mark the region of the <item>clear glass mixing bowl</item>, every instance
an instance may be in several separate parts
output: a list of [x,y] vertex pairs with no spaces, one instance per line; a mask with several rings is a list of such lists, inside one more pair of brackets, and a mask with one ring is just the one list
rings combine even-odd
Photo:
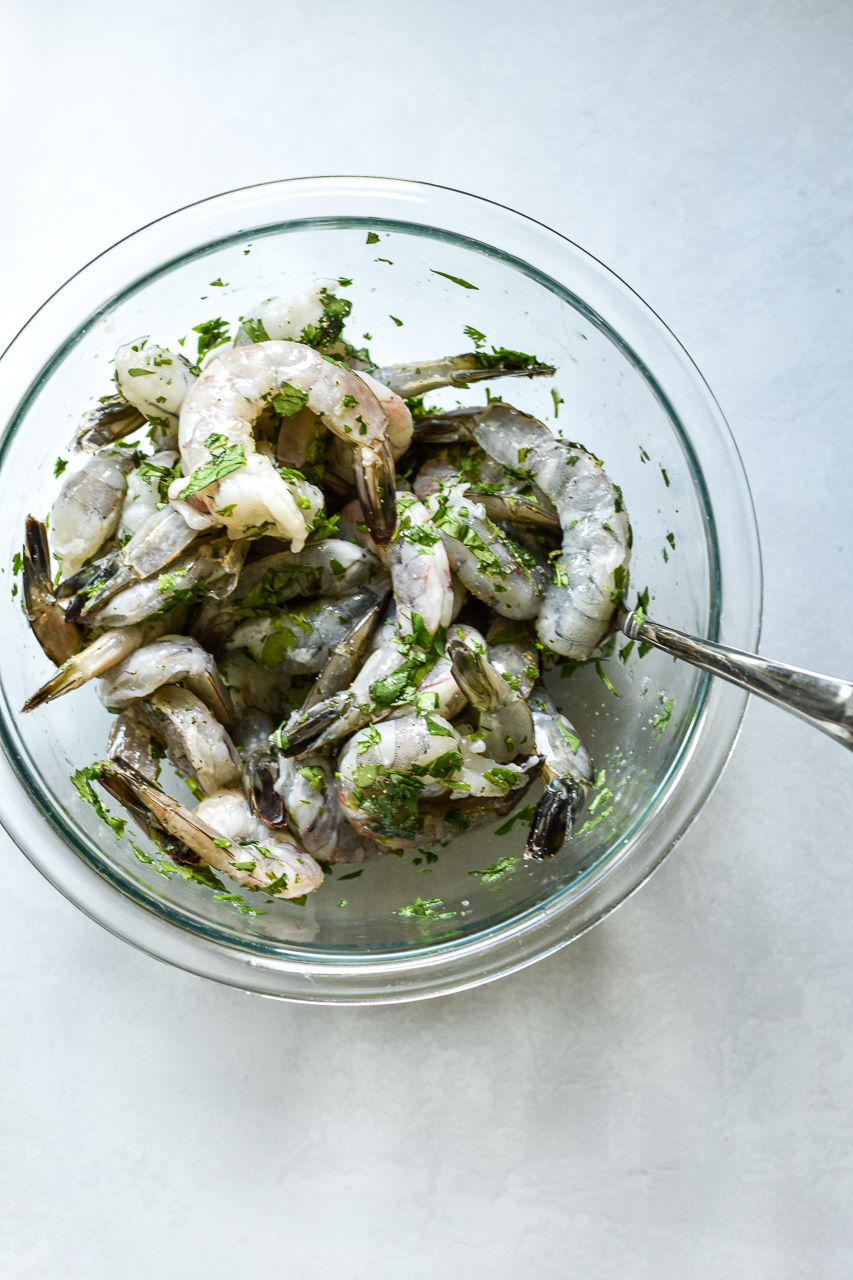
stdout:
[[[13,839],[50,881],[99,923],[159,958],[247,990],[290,999],[344,1003],[408,1000],[458,990],[514,970],[573,940],[624,900],[658,866],[702,806],[733,748],[746,695],[656,652],[619,656],[624,640],[601,668],[619,695],[609,692],[594,664],[551,682],[557,700],[581,731],[603,776],[601,796],[585,827],[552,862],[523,862],[524,822],[502,836],[490,829],[461,837],[430,864],[414,851],[370,863],[354,879],[333,883],[354,869],[343,865],[304,906],[257,901],[266,914],[246,915],[202,885],[162,877],[109,831],[72,788],[68,774],[104,754],[109,720],[91,685],[26,716],[18,708],[50,671],[9,588],[27,513],[46,514],[60,486],[53,469],[83,411],[108,390],[116,345],[145,333],[170,347],[202,321],[221,315],[232,322],[257,301],[329,276],[351,278],[348,332],[384,364],[471,349],[463,327],[474,326],[493,344],[535,353],[559,370],[553,380],[502,379],[491,390],[593,450],[622,489],[634,529],[631,597],[648,586],[651,616],[692,633],[751,650],[757,645],[761,594],[758,541],[747,481],[723,416],[695,366],[665,326],[623,282],[577,246],[530,219],[480,198],[425,184],[376,178],[332,177],[278,182],[234,191],[178,211],[123,240],[80,271],[35,314],[0,360],[0,409],[4,424],[0,457],[0,564],[7,568],[1,606],[0,710],[2,822]],[[482,385],[429,398],[447,404],[484,402]],[[428,916],[399,914],[416,899],[439,902]],[[502,875],[473,874],[515,857]]]

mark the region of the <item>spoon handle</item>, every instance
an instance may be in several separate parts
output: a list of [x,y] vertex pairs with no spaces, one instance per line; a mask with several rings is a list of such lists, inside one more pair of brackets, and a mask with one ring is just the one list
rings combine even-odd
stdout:
[[721,677],[791,712],[831,737],[853,751],[853,682],[826,676],[780,663],[752,654],[689,635],[641,616],[638,622],[635,611],[626,612],[623,608],[618,615],[618,626],[628,638],[651,645],[673,656]]

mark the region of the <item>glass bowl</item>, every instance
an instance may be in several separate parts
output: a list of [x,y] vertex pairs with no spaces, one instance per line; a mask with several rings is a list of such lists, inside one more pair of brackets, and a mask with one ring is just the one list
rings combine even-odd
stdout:
[[[75,792],[68,775],[104,754],[109,718],[90,685],[26,716],[18,708],[52,669],[31,634],[12,585],[26,515],[47,513],[61,483],[53,473],[83,411],[110,389],[111,361],[117,346],[142,334],[171,347],[202,321],[221,316],[232,322],[257,301],[321,278],[346,277],[353,310],[345,334],[384,364],[470,350],[469,325],[494,344],[533,353],[558,368],[555,379],[501,379],[489,389],[594,451],[623,492],[634,530],[630,599],[648,587],[650,615],[692,633],[751,650],[757,645],[761,598],[759,549],[749,489],[735,445],[708,387],[671,332],[625,284],[582,249],[537,222],[482,199],[428,184],[375,178],[330,177],[277,182],[231,192],[175,212],[116,244],[73,277],[31,319],[0,360],[0,407],[4,422],[0,459],[0,558],[7,584],[0,601],[0,720],[3,824],[16,843],[53,884],[102,925],[160,959],[249,991],[295,1000],[340,1003],[407,1001],[467,988],[523,966],[571,941],[614,909],[657,868],[701,808],[733,748],[747,696],[655,651],[642,656],[619,637],[609,658],[551,676],[553,695],[586,739],[599,773],[599,787],[580,830],[551,862],[523,862],[524,821],[468,834],[429,860],[415,850],[355,868],[341,865],[305,906],[253,897],[260,915],[138,858],[126,836],[119,841]],[[440,404],[485,402],[485,383],[429,397]]]

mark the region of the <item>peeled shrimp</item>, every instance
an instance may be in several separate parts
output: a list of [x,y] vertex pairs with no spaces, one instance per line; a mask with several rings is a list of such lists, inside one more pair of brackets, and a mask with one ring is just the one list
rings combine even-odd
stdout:
[[110,794],[129,807],[134,816],[145,827],[145,818],[214,869],[223,873],[247,890],[262,890],[274,897],[294,898],[315,890],[322,883],[323,873],[313,858],[302,852],[289,836],[270,832],[252,812],[244,796],[235,790],[223,790],[202,801],[193,812],[132,768],[117,760],[102,764],[99,782]]
[[118,348],[115,358],[116,382],[124,399],[139,410],[155,429],[155,437],[162,448],[174,447],[177,436],[180,409],[187,394],[197,381],[198,373],[183,356],[149,343],[146,336]]
[[153,619],[142,626],[121,627],[109,630],[94,640],[85,648],[64,662],[57,672],[27,700],[22,709],[27,712],[77,688],[120,663],[144,645],[159,638],[170,626],[181,626],[186,612],[182,609],[164,618]]
[[355,453],[357,481],[365,517],[379,543],[389,541],[394,529],[394,467],[387,438],[388,422],[376,397],[356,374],[298,341],[271,341],[233,349],[212,360],[186,399],[181,413],[180,448],[187,480],[173,482],[169,497],[178,498],[195,485],[212,513],[222,520],[232,537],[265,526],[280,537],[291,540],[293,550],[301,551],[307,537],[306,510],[310,520],[322,506],[322,494],[305,481],[281,477],[269,458],[257,452],[252,429],[263,410],[281,394],[303,402],[335,434],[346,440]]
[[570,659],[585,660],[607,635],[615,606],[627,584],[630,524],[619,492],[606,475],[600,462],[582,448],[555,438],[544,424],[504,403],[494,401],[484,408],[453,411],[423,420],[429,429],[444,423],[448,433],[444,438],[471,436],[492,457],[506,466],[521,467],[556,507],[563,530],[562,551],[554,566],[554,580],[548,585],[536,625],[539,636],[551,650]]
[[531,754],[534,744],[534,727],[530,709],[525,700],[511,688],[485,656],[485,646],[480,654],[459,640],[452,638],[448,643],[448,653],[452,661],[453,674],[457,683],[478,714],[478,726],[488,755],[500,763],[507,763],[521,753]]
[[535,731],[536,749],[541,761],[539,773],[546,787],[537,807],[532,821],[525,853],[526,858],[540,859],[555,856],[575,822],[594,778],[592,763],[585,746],[569,720],[556,709],[544,687],[537,684],[530,701]]
[[280,610],[273,616],[251,617],[240,623],[226,644],[226,653],[245,651],[252,659],[282,674],[314,674],[320,671],[334,647],[340,643],[355,621],[363,616],[376,602],[376,594],[370,587],[363,587],[345,597],[330,600],[319,596],[298,609]]
[[159,688],[137,703],[132,704],[138,719],[166,749],[169,759],[180,772],[195,780],[205,794],[209,795],[221,788],[239,786],[242,779],[241,761],[227,732],[211,714],[201,699],[188,690],[171,684]]
[[136,650],[106,671],[98,690],[99,697],[105,706],[122,709],[138,698],[145,698],[163,686],[184,681],[189,689],[195,693],[222,723],[229,724],[234,716],[231,701],[212,657],[192,638],[176,634],[165,636]]
[[170,610],[176,603],[186,599],[191,589],[204,587],[208,594],[221,599],[234,589],[247,549],[246,541],[234,543],[227,539],[218,539],[191,547],[168,566],[168,572],[137,581],[119,591],[88,614],[88,621],[95,625],[111,627],[133,625]]
[[51,530],[54,554],[61,563],[64,577],[77,572],[86,560],[95,555],[117,527],[127,486],[126,473],[133,464],[131,454],[110,450],[88,457],[81,469],[68,475],[53,506],[51,521]]

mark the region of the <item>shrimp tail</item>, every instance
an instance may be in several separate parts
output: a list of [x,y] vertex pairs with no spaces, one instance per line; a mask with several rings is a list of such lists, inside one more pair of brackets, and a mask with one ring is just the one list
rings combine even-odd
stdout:
[[[97,782],[122,804],[146,832],[168,837],[167,845],[184,851],[182,860],[198,862],[199,858],[210,864],[222,864],[223,853],[215,841],[221,839],[215,831],[156,784],[151,782],[131,766],[119,760],[102,763]],[[172,852],[168,846],[165,851]]]
[[244,790],[253,810],[266,825],[274,829],[284,828],[287,824],[287,814],[284,799],[276,790],[280,774],[280,765],[278,756],[272,752],[260,750],[253,753],[243,766],[244,778]]
[[586,789],[571,778],[555,778],[549,781],[535,811],[529,832],[525,853],[526,858],[540,860],[553,857],[558,853],[574,826],[583,804]]
[[46,526],[30,515],[26,521],[24,546],[22,555],[23,567],[23,607],[34,633],[47,657],[59,666],[79,650],[82,642],[82,630],[70,622],[57,603],[50,575],[50,554]]
[[74,439],[71,444],[71,449],[75,452],[83,451],[92,452],[100,448],[114,443],[135,431],[146,422],[146,418],[137,407],[129,403],[119,394],[107,398],[96,408],[84,414]]
[[69,658],[49,681],[39,688],[24,704],[22,711],[27,712],[79,687],[91,679],[99,675],[135,651],[142,644],[143,634],[139,628],[114,628],[101,636],[86,648]]
[[293,727],[287,727],[286,746],[282,747],[284,755],[289,758],[297,757],[312,749],[324,733],[350,709],[352,700],[349,691],[344,691],[316,704],[307,715],[299,715]]
[[357,493],[364,517],[374,542],[378,545],[387,545],[392,541],[396,526],[396,475],[393,457],[389,445],[384,441],[365,448],[355,460],[355,476]]
[[367,647],[383,614],[388,596],[386,591],[365,615],[356,621],[340,642],[335,646],[307,696],[302,708],[303,712],[349,687],[360,666]]

